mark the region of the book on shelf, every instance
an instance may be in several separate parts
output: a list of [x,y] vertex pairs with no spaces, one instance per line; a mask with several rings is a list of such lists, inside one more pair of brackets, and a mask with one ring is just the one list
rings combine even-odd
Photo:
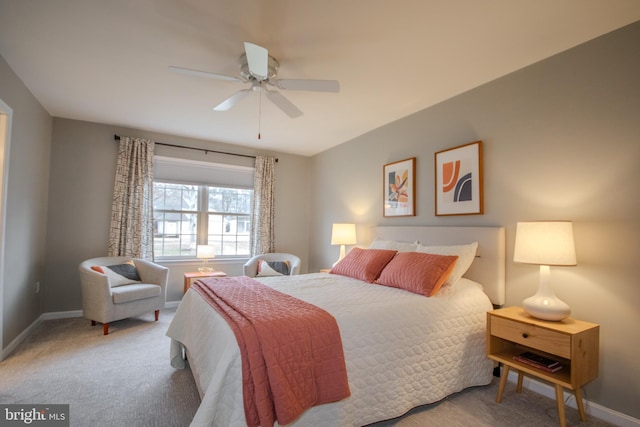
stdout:
[[520,362],[540,369],[551,373],[559,371],[563,368],[559,362],[549,358],[530,352],[526,352],[519,355],[514,356],[514,360],[516,360]]

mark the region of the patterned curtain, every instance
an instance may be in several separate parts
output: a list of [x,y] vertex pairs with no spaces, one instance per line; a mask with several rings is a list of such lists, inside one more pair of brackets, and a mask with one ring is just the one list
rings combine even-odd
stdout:
[[123,137],[120,139],[113,198],[109,242],[109,256],[127,256],[153,260],[153,163],[154,141],[137,138]]
[[252,209],[251,234],[251,256],[259,254],[274,252],[274,197],[275,175],[275,158],[257,156],[255,164],[254,185],[254,193]]

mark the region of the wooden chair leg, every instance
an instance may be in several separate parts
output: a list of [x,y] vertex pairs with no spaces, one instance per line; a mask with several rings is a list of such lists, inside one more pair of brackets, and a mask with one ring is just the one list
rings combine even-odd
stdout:
[[155,310],[155,321],[158,321],[159,319],[159,310]]
[[103,335],[108,335],[109,329],[109,323],[103,323]]

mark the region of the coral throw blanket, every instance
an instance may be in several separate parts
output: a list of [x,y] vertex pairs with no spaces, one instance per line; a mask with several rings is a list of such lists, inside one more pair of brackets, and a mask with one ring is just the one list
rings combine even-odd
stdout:
[[236,277],[203,279],[195,282],[191,288],[200,294],[228,323],[236,336],[242,357],[242,377],[245,414],[248,426],[273,426],[276,419],[280,425],[291,423],[310,407],[343,399],[350,395],[340,333],[335,319],[327,312],[313,305],[282,293],[246,276]]

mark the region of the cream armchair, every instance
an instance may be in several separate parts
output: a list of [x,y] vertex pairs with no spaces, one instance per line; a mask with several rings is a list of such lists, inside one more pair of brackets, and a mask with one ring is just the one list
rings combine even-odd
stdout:
[[261,259],[268,262],[275,261],[289,261],[290,264],[289,275],[294,275],[299,274],[301,263],[300,257],[287,253],[268,253],[254,256],[245,263],[243,267],[244,275],[250,277],[256,277],[258,273],[258,264]]
[[[103,334],[107,336],[111,322],[154,311],[156,322],[159,317],[159,310],[164,308],[166,296],[166,288],[168,276],[168,268],[140,259],[133,259],[129,257],[102,257],[85,260],[79,266],[83,306],[83,316],[92,321],[92,326],[99,322],[103,324]],[[95,271],[92,267],[103,267],[125,263],[132,260],[141,280],[137,283],[119,285],[110,274],[105,274]]]

